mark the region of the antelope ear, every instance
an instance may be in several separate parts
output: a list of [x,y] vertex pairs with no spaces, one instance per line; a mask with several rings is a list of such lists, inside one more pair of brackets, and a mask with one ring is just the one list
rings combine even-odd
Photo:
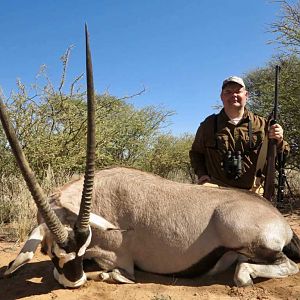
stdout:
[[117,229],[117,227],[104,218],[93,213],[90,213],[90,220],[89,220],[91,227],[97,228],[103,230],[112,230]]
[[15,272],[16,270],[28,262],[32,259],[38,247],[38,246],[44,238],[47,231],[48,231],[47,227],[45,223],[41,224],[32,231],[28,238],[23,247],[14,261],[10,262],[5,272],[4,271],[4,276],[8,276]]

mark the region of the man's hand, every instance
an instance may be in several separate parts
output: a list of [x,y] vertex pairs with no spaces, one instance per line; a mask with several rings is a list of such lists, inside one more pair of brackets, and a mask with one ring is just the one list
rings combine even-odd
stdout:
[[268,137],[270,139],[275,139],[277,140],[277,144],[280,144],[283,140],[283,129],[278,123],[274,124],[269,128],[269,132]]

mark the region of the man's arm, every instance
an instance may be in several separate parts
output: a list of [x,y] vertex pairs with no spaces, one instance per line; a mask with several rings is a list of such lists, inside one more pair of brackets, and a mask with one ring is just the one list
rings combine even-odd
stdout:
[[207,172],[205,164],[205,157],[204,136],[204,126],[202,122],[200,126],[198,129],[191,149],[189,153],[192,169],[193,167],[194,171],[198,178],[198,184],[202,184],[206,182],[210,181],[210,177],[207,174]]

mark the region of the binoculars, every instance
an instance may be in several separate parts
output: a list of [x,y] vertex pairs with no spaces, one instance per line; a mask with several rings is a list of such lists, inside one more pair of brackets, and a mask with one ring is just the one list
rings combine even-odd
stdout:
[[223,162],[223,168],[226,173],[226,174],[230,179],[234,179],[236,180],[240,178],[242,174],[242,160],[241,153],[242,152],[238,151],[235,153],[230,152],[232,151],[228,151],[225,158]]

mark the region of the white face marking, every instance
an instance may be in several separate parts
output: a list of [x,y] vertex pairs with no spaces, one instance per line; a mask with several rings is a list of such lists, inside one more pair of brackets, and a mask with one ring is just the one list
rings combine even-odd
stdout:
[[[76,258],[76,253],[74,252],[67,253],[64,249],[60,248],[56,242],[54,240],[52,250],[55,255],[59,260],[59,267],[62,268],[63,268],[66,263]],[[92,233],[91,228],[92,227],[88,226],[89,234],[87,240],[84,245],[80,248],[77,254],[78,256],[82,256],[85,254],[86,250],[89,245],[91,241]],[[52,258],[53,256],[53,254],[50,255],[51,251],[48,252],[50,252],[49,255]]]
[[85,244],[80,248],[78,252],[78,256],[83,256],[85,254],[86,250],[89,245],[91,241],[92,235],[91,227],[89,225],[88,227],[89,231],[89,235]]
[[58,246],[57,243],[54,243],[53,247],[53,251],[55,255],[59,260],[59,267],[62,268],[63,268],[64,264],[65,264],[70,261],[76,258],[76,252],[66,253],[66,251]]
[[55,267],[53,273],[55,279],[62,285],[65,287],[74,288],[79,287],[84,284],[87,280],[86,275],[84,272],[83,275],[80,279],[75,282],[72,282],[65,278],[64,274],[60,274]]

